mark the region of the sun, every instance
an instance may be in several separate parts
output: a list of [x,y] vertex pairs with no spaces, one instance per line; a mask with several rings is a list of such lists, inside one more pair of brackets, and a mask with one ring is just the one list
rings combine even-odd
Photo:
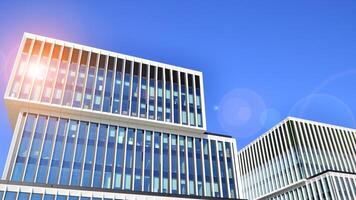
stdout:
[[44,77],[45,73],[45,69],[46,67],[42,64],[30,64],[29,66],[28,73],[31,78],[36,78],[34,79],[42,80]]

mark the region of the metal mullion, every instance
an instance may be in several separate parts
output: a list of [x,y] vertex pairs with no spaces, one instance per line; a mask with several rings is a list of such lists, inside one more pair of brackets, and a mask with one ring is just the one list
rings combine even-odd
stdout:
[[318,136],[321,140],[322,148],[324,150],[324,154],[326,163],[326,167],[329,169],[330,169],[330,165],[332,165],[332,163],[330,159],[331,156],[329,150],[331,148],[327,147],[327,144],[325,133],[323,129],[323,127],[322,127],[318,125],[317,124],[318,130]]
[[180,135],[178,133],[177,136],[177,154],[176,152],[177,156],[177,186],[178,194],[181,194],[181,187],[180,172],[181,165],[180,160],[180,138],[179,140]]
[[69,72],[70,67],[71,63],[72,55],[73,55],[74,47],[69,47],[70,49],[70,51],[68,59],[67,68],[65,77],[65,81],[62,87],[62,93],[60,102],[57,104],[62,105],[63,103],[64,98],[65,94],[65,91],[67,83]]
[[[116,177],[115,176],[116,172],[116,168],[117,152],[117,145],[119,130],[119,126],[115,126],[116,128],[115,134],[114,149],[114,155],[112,163],[113,163],[113,172],[112,170],[113,175],[112,182],[110,187],[111,189],[115,188],[115,182]],[[115,65],[116,67],[116,62]],[[115,59],[116,61],[116,58]],[[115,73],[116,75],[116,72]]]
[[177,71],[177,75],[178,89],[178,97],[179,113],[180,113],[179,116],[179,123],[180,125],[184,124],[182,122],[182,108],[181,93],[181,82],[180,73],[181,72]]
[[44,77],[43,83],[43,87],[41,87],[40,95],[39,96],[39,100],[37,101],[41,101],[43,95],[43,91],[45,87],[47,78],[49,72],[51,67],[50,66],[51,61],[53,56],[54,46],[55,48],[55,43],[49,43],[51,44],[50,51],[48,58],[47,65],[46,64],[47,68],[46,75]]
[[[27,168],[30,155],[30,153],[31,151],[34,138],[35,132],[38,122],[40,115],[36,114],[36,120],[32,128],[31,132],[31,136],[28,148],[29,148],[27,154],[24,164],[22,176],[20,180],[22,180],[23,181],[25,176],[26,170]],[[28,113],[26,119],[26,121],[28,117]]]
[[73,92],[71,96],[72,96],[70,106],[74,107],[73,106],[73,104],[75,97],[76,90],[78,75],[79,77],[79,72],[81,65],[81,58],[83,50],[84,49],[79,49],[78,48],[79,52],[77,63],[78,61],[77,66],[76,74],[74,79],[73,90],[72,90]]
[[[272,148],[273,150],[274,159],[275,165],[275,174],[276,178],[278,181],[277,188],[275,189],[283,187],[283,182],[284,182],[282,174],[280,177],[279,174],[280,170],[281,172],[281,165],[277,157],[276,148]],[[276,145],[275,137],[275,133],[273,129],[270,133],[271,143],[271,147],[277,147],[280,145]],[[278,150],[279,152],[279,149]]]
[[144,191],[144,186],[145,170],[145,158],[146,154],[145,156],[146,152],[145,154],[146,148],[146,130],[143,130],[143,147],[142,145],[143,149],[142,163],[141,176],[141,191]]
[[211,141],[210,139],[206,140],[208,141],[207,145],[208,145],[209,156],[210,172],[211,186],[210,184],[211,188],[210,187],[211,191],[211,196],[214,197],[215,197],[215,188],[214,190],[215,184],[213,175],[213,171],[212,156],[211,145]]
[[205,166],[204,151],[204,147],[203,142],[204,138],[200,138],[201,153],[200,158],[201,156],[201,164],[202,164],[201,166],[202,170],[201,168],[202,172],[202,185],[203,189],[202,196],[206,196],[206,182],[205,178],[206,180],[205,170]]
[[324,161],[322,157],[324,155],[322,155],[323,153],[321,147],[320,149],[321,145],[320,146],[319,141],[317,137],[317,133],[318,135],[316,128],[315,130],[315,126],[312,124],[310,124],[312,131],[314,132],[312,138],[313,138],[314,141],[314,137],[313,136],[315,136],[316,149],[320,152],[315,154],[317,155],[318,158],[319,156],[320,163],[317,165],[321,166],[319,165],[321,162],[322,169],[320,169],[320,171],[324,171],[325,169],[325,165]]
[[265,153],[265,156],[263,156],[263,161],[266,167],[266,174],[265,183],[266,191],[264,192],[268,193],[272,190],[269,184],[273,184],[271,183],[269,183],[269,179],[271,175],[271,173],[269,164],[270,158],[269,159],[269,154],[270,153],[266,152],[266,148],[268,152],[268,150],[266,144],[267,146],[267,140],[266,142],[267,138],[265,137],[263,137],[262,140],[262,145],[264,145],[260,148],[262,148],[262,152]]
[[136,159],[136,155],[137,141],[138,129],[134,129],[134,137],[133,150],[133,154],[132,158],[133,162],[132,169],[132,175],[131,180],[132,178],[131,185],[131,190],[134,190],[135,174]]
[[[251,181],[252,177],[251,174],[251,170],[252,163],[250,161],[250,148],[247,148],[245,153],[246,167],[246,177],[247,175],[246,179],[247,185],[246,189],[245,189],[248,194],[247,196],[250,197],[252,197],[252,182],[253,182],[255,181]],[[247,163],[251,163],[251,164],[247,164]]]
[[304,133],[306,137],[305,140],[306,141],[309,148],[307,148],[307,152],[306,152],[308,156],[309,158],[310,156],[309,164],[310,162],[311,169],[310,167],[311,173],[310,175],[315,175],[313,174],[317,173],[315,168],[314,165],[316,164],[314,156],[311,155],[315,153],[313,151],[314,149],[311,144],[311,141],[309,141],[309,137],[306,136],[309,134],[310,134],[309,128],[307,124],[302,122],[300,122],[301,126],[304,127]]
[[[110,107],[109,112],[112,113],[114,100],[114,96],[116,81],[116,76],[117,72],[116,74],[117,66],[117,59],[118,59],[117,57],[113,57],[114,59],[114,65],[113,69],[112,82],[111,92],[110,101]],[[115,142],[116,144],[116,141]]]
[[56,123],[55,134],[53,137],[53,144],[51,149],[51,153],[48,165],[48,171],[47,169],[46,179],[45,183],[48,183],[50,168],[51,170],[51,165],[53,158],[54,151],[56,144],[56,139],[58,135],[58,131],[60,122],[60,118],[58,116],[57,120],[58,118],[58,122]]
[[185,136],[185,147],[184,145],[185,151],[185,158],[186,166],[185,164],[186,172],[186,184],[187,194],[190,194],[189,175],[189,161],[188,156],[189,158],[188,153],[188,136]]
[[109,124],[105,124],[107,125],[106,135],[106,139],[104,151],[103,166],[102,172],[101,183],[101,188],[104,188],[104,184],[105,170],[106,165],[107,161],[106,159],[107,155],[108,145],[109,141],[109,137],[110,125]]
[[79,137],[79,131],[81,127],[81,123],[80,122],[82,121],[78,120],[74,120],[77,121],[78,121],[76,133],[76,138],[74,143],[74,147],[72,159],[69,175],[69,184],[71,184],[73,171],[74,167],[75,157],[76,159],[76,153]]
[[[311,175],[311,164],[309,159],[309,155],[308,151],[309,151],[306,145],[306,140],[304,137],[304,133],[305,133],[302,128],[302,123],[295,121],[296,127],[298,126],[297,133],[298,131],[299,135],[298,137],[296,137],[300,146],[300,149],[303,148],[303,151],[301,152],[303,165],[304,165],[305,173],[303,178],[305,178]],[[301,139],[301,141],[299,138],[300,135]],[[308,168],[307,166],[308,164]]]
[[151,142],[152,140],[151,147],[151,180],[150,178],[151,182],[151,192],[153,192],[154,186],[153,188],[154,178],[154,148],[155,142],[154,144],[155,136],[154,138],[155,133],[154,131],[151,132],[152,134]]
[[119,100],[120,104],[119,102],[120,106],[119,104],[120,111],[119,109],[119,114],[122,114],[123,95],[124,91],[125,79],[126,61],[126,58],[122,58],[122,74],[121,89]]
[[[292,173],[292,182],[296,182],[298,180],[298,176],[297,173],[298,173],[296,157],[295,153],[297,150],[295,145],[293,149],[292,144],[292,139],[294,138],[291,138],[292,132],[290,132],[289,128],[291,128],[290,125],[290,121],[287,121],[285,127],[284,125],[286,132],[285,137],[287,144],[290,148],[290,152],[291,162],[292,164],[290,168],[292,169],[292,168],[294,169],[294,173]],[[295,144],[295,141],[294,142]]]
[[313,134],[314,134],[312,127],[313,127],[312,124],[306,124],[309,134],[309,138],[311,139],[311,143],[313,147],[314,153],[313,153],[316,163],[313,164],[319,168],[315,170],[317,170],[316,173],[318,173],[322,171],[319,166],[320,164],[323,165],[322,159],[321,161],[318,154],[318,144],[316,144],[315,140],[314,142],[314,138]]
[[109,55],[105,55],[106,59],[105,60],[105,65],[104,70],[103,81],[102,92],[101,97],[100,110],[98,111],[103,111],[104,100],[104,96],[106,91],[106,80],[108,72],[108,65]]
[[197,175],[198,177],[197,168],[196,152],[196,141],[194,141],[198,138],[193,137],[193,142],[192,140],[193,144],[192,143],[193,151],[193,156],[194,168],[194,172],[195,176],[194,177],[195,195],[199,196],[198,188],[198,184]]
[[67,137],[70,127],[69,128],[71,120],[69,117],[67,120],[67,123],[65,127],[63,141],[62,147],[63,147],[61,154],[60,160],[59,163],[59,167],[57,181],[57,185],[60,181],[61,173],[62,172],[63,158],[65,153],[67,142]]
[[252,147],[253,147],[252,157],[253,159],[253,163],[254,169],[253,167],[252,173],[253,173],[255,178],[254,182],[254,186],[255,194],[258,194],[255,196],[259,196],[261,193],[261,189],[259,185],[259,182],[261,174],[259,173],[258,172],[258,162],[257,157],[258,157],[257,155],[258,141],[255,143],[254,143]]
[[[81,103],[79,107],[80,108],[84,108],[84,101],[85,97],[86,93],[85,95],[87,80],[89,75],[90,63],[91,56],[92,52],[90,51],[88,51],[88,55],[86,65],[85,63],[86,67],[87,67],[85,76],[83,85],[82,94]],[[79,63],[79,69],[81,64],[82,63]]]
[[[79,184],[81,187],[83,182],[84,168],[86,159],[87,149],[88,145],[84,145],[84,149],[82,161],[84,162],[82,162],[80,177]],[[86,136],[85,143],[83,144],[88,144],[90,132],[90,129],[92,122],[88,122]]]
[[166,78],[165,74],[166,74],[165,68],[161,68],[162,70],[162,101],[163,99],[162,104],[162,113],[163,119],[162,117],[163,122],[166,122]]
[[172,152],[171,148],[172,142],[171,144],[172,134],[170,133],[168,133],[168,158],[169,162],[168,167],[169,165],[168,178],[168,191],[167,193],[171,194],[172,192],[172,155],[171,157]]
[[154,99],[154,105],[155,103],[154,108],[155,106],[154,111],[154,119],[158,121],[158,66],[153,67],[155,68],[155,82],[154,97],[155,101]]
[[[345,148],[345,144],[346,145],[342,139],[340,135],[344,133],[339,129],[335,129],[335,130],[337,133],[336,137],[338,141],[339,145],[340,143],[341,150],[342,150],[344,155],[343,156],[344,159],[343,160],[345,164],[346,167],[348,164],[349,169],[353,169],[351,167],[350,161],[347,157],[348,153]],[[346,138],[345,136],[342,138]],[[344,170],[347,171],[347,169]]]
[[[29,65],[32,53],[33,53],[34,46],[36,39],[32,39],[32,40],[28,54],[28,58],[26,60],[26,68],[21,76],[19,87],[18,93],[16,97],[17,98],[19,98],[22,90],[24,80],[29,69],[28,65]],[[21,64],[21,62],[19,62],[17,66],[15,74],[13,78],[15,79]],[[12,90],[14,81],[13,79],[11,83],[11,89],[9,90]]]
[[159,188],[159,192],[161,192],[162,194],[163,190],[163,142],[164,134],[162,131],[160,141],[160,157],[159,155],[160,161],[160,173],[159,177],[160,175],[159,180],[160,178],[159,185],[160,185]]
[[262,176],[262,181],[260,181],[261,186],[262,194],[266,194],[267,192],[266,183],[267,171],[264,166],[266,162],[265,161],[265,157],[263,153],[263,152],[264,138],[262,137],[259,141],[260,145],[259,143],[258,148],[259,154],[260,168]]
[[49,122],[50,116],[46,116],[47,120],[46,118],[46,124],[45,124],[43,136],[39,153],[38,159],[36,163],[36,166],[37,170],[35,169],[34,179],[32,180],[36,180],[37,178],[38,171],[40,166],[39,167],[40,162],[43,152],[43,147],[45,142],[45,138],[47,133],[47,130]]
[[[25,62],[28,64],[28,61],[30,57],[30,52],[32,51],[32,47],[34,43],[34,39],[31,39],[23,37],[20,44],[18,51],[16,55],[15,62],[13,70],[11,70],[9,79],[8,83],[9,83],[5,90],[5,95],[3,96],[11,96],[10,92],[12,91],[13,86],[15,77],[16,77],[21,64],[21,58],[24,53],[23,51],[27,40],[31,40],[30,49],[29,47],[29,52],[25,54],[28,54],[28,57]],[[21,90],[22,80],[25,74],[25,72],[20,78],[19,88],[18,95],[19,95]],[[17,98],[17,97],[18,96],[14,97]]]
[[196,75],[192,74],[192,83],[193,93],[194,109],[194,126],[198,126],[198,119],[197,106],[196,91],[196,86],[195,82],[196,84],[195,76]]
[[[291,147],[292,149],[290,141],[288,140],[287,139],[289,133],[287,129],[288,129],[284,123],[280,128],[281,134],[280,134],[282,141],[285,145],[286,146],[286,150],[285,155],[286,153],[287,157],[288,168],[285,168],[291,171],[291,176],[289,181],[288,184],[290,184],[294,182],[295,178],[294,174],[292,169],[293,167],[293,161],[291,157],[292,156],[291,153],[292,152]],[[290,149],[288,151],[288,145]],[[287,170],[286,173],[287,175]],[[284,132],[285,131],[287,132]]]
[[[38,65],[39,64],[42,57],[44,46],[46,41],[41,41],[41,45],[37,60],[36,61],[36,65]],[[28,99],[29,100],[31,100],[31,96],[33,89],[35,81],[37,77],[32,77],[32,81],[29,94]],[[28,66],[28,70],[30,70],[31,66]]]
[[127,146],[128,130],[130,128],[126,127],[125,128],[124,138],[123,159],[123,167],[122,178],[122,182],[121,186],[124,191],[125,187],[125,178],[126,168],[125,170],[126,166],[126,162]]
[[334,145],[333,146],[332,152],[334,153],[334,157],[337,165],[337,170],[343,171],[342,170],[341,161],[342,163],[342,161],[338,152],[337,153],[338,149],[337,143],[336,145],[335,142],[334,133],[332,127],[328,127],[328,130],[330,138],[332,142],[330,144]]
[[146,112],[146,117],[144,118],[149,119],[149,106],[150,90],[150,70],[151,66],[147,64],[147,70],[146,85],[146,110],[145,108]]
[[96,73],[93,74],[95,74],[94,78],[93,89],[91,96],[92,101],[89,110],[95,110],[93,109],[94,107],[95,97],[95,93],[97,81],[97,79],[99,71],[99,65],[100,57],[101,55],[99,51],[97,54],[96,52],[97,56],[96,63],[94,67],[96,67]]
[[142,78],[143,74],[142,76],[142,64],[143,63],[139,62],[138,82],[137,91],[137,103],[136,108],[137,110],[137,114],[136,114],[139,119],[141,116],[141,92]]
[[175,112],[174,109],[174,89],[173,84],[174,86],[173,77],[173,71],[171,69],[167,69],[169,70],[170,78],[170,87],[171,93],[170,91],[171,98],[170,96],[171,100],[170,98],[171,104],[170,102],[171,116],[171,123],[175,123],[174,120],[175,122],[174,115],[175,117],[174,112]]
[[258,175],[258,181],[256,183],[258,186],[259,191],[259,195],[265,194],[264,193],[264,189],[262,185],[262,183],[264,179],[264,172],[263,174],[261,159],[262,161],[260,148],[262,140],[257,140],[256,143],[256,157],[255,155],[257,165],[256,170],[256,171]]
[[128,109],[128,116],[131,116],[132,104],[132,95],[133,97],[132,92],[133,87],[134,71],[134,65],[135,61],[133,60],[131,61],[130,76],[130,81],[129,96],[128,100],[129,104]]
[[232,197],[231,196],[230,185],[230,179],[228,171],[227,159],[226,154],[226,149],[225,142],[222,142],[223,154],[225,168],[226,180],[228,194],[228,198]]
[[[11,143],[12,143],[16,141],[16,144],[15,142],[14,146],[11,144],[9,152],[8,151],[7,161],[5,164],[5,165],[2,178],[4,179],[8,179],[8,180],[12,179],[13,171],[16,160],[18,156],[18,151],[20,147],[24,129],[27,119],[28,113],[19,112],[17,119],[17,123],[14,130],[13,138]],[[11,151],[11,149],[15,149],[14,151]],[[12,148],[11,147],[12,145],[14,147]],[[12,159],[12,161],[9,160]],[[11,165],[13,166],[8,166]],[[24,115],[25,113],[25,117]]]
[[189,88],[188,83],[189,85],[188,78],[188,74],[184,72],[185,80],[186,97],[186,111],[187,115],[186,113],[187,119],[187,126],[190,126],[190,108],[189,93]]
[[60,50],[58,58],[58,62],[56,68],[56,76],[54,80],[53,81],[52,87],[51,89],[51,93],[49,98],[49,102],[47,103],[51,103],[53,99],[54,93],[55,95],[56,84],[58,81],[58,76],[60,72],[60,66],[62,62],[62,58],[65,47],[64,45],[58,45],[60,46]]
[[206,127],[206,118],[205,101],[204,87],[203,80],[203,75],[201,75],[199,79],[200,79],[200,87],[201,107],[202,112],[201,116],[202,120],[201,118],[202,121],[201,121],[203,129],[206,129],[207,125]]
[[[350,132],[345,130],[343,130],[345,137],[345,142],[347,146],[346,148],[348,151],[349,156],[352,157],[352,156],[355,151],[351,151],[351,149],[352,149],[356,146],[352,146],[352,144],[351,144],[349,136],[350,136]],[[356,169],[356,161],[355,159],[351,159],[351,169]]]
[[96,161],[97,152],[99,140],[99,132],[101,123],[97,123],[96,138],[94,149],[93,166],[92,164],[91,179],[90,184],[92,187],[94,180],[94,176]]
[[[278,152],[281,152],[280,157],[283,166],[283,170],[282,173],[285,178],[285,185],[283,186],[289,185],[291,182],[289,175],[287,172],[289,160],[287,152],[284,152],[283,149],[284,138],[282,138],[282,126],[278,126],[280,127],[276,128],[276,132],[278,139],[279,145],[276,147],[280,147],[280,151]],[[287,158],[284,158],[285,157]]]

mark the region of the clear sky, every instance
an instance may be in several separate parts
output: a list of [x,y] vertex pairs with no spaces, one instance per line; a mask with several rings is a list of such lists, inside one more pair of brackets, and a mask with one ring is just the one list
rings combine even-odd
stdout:
[[[204,72],[204,81],[208,131],[229,134],[237,139],[239,150],[281,120],[290,115],[354,128],[356,127],[356,1],[332,0],[309,1],[261,0],[205,1],[139,1],[105,1],[95,4],[84,1],[57,1],[48,5],[48,1],[16,1],[0,0],[0,96],[2,97],[23,32],[29,32],[166,63],[198,70]],[[8,151],[12,134],[3,100],[0,97],[0,171],[2,171]]]

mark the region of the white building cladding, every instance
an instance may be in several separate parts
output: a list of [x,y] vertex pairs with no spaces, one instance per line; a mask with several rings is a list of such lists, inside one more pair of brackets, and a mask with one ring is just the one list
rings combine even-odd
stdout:
[[[0,182],[0,198],[4,192],[4,200],[18,198],[31,194],[31,199],[37,199],[37,195],[46,199],[53,199],[51,195],[44,195],[55,193],[57,199],[75,199],[89,197],[95,200],[105,198],[105,200],[116,198],[134,199],[143,197],[163,199],[174,198],[238,198],[237,171],[237,159],[236,141],[232,137],[206,133],[203,80],[201,72],[173,66],[66,42],[31,34],[25,34],[20,47],[5,95],[5,99],[14,133],[3,176],[4,181]],[[58,192],[66,189],[73,192],[62,196]],[[28,188],[38,188],[30,192]]]
[[[356,151],[356,131],[352,129],[320,123],[289,117],[261,136],[238,153],[239,172],[241,185],[239,187],[242,198],[254,199],[258,198],[265,199],[312,199],[319,195],[324,195],[330,199],[351,199],[355,197]],[[301,186],[300,189],[292,190],[297,186]],[[348,193],[343,194],[342,190],[347,190]],[[328,180],[324,184],[323,180]]]

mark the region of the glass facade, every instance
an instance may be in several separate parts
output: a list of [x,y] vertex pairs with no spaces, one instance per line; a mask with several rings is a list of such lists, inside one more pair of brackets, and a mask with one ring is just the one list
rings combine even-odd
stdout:
[[350,129],[298,119],[292,119],[284,121],[265,134],[259,139],[241,151],[238,156],[238,163],[239,163],[242,193],[245,198],[254,198],[259,197],[307,178],[312,177],[324,172],[331,171],[335,171],[356,174],[356,168],[355,150],[356,132]]
[[184,125],[192,127],[203,127],[201,83],[201,75],[188,72],[183,72],[173,69],[155,66],[130,60],[92,52],[68,46],[63,46],[40,40],[26,39],[23,46],[19,63],[17,67],[9,96],[27,100],[44,102],[71,107],[82,108],[116,114],[125,115]]
[[[205,170],[206,178],[211,173],[210,169],[213,169],[214,184],[218,186],[221,181],[225,184],[235,185],[235,174],[231,173],[232,178],[227,178],[227,174],[219,176],[218,169],[218,159],[224,160],[229,158],[222,151],[228,152],[232,143],[226,142],[229,146],[219,146],[219,152],[212,150],[212,157],[204,155],[206,159],[214,161],[212,167],[208,162],[203,164],[202,153],[203,146],[207,146],[207,142],[211,142],[211,149],[216,149],[218,144],[224,144],[224,142],[161,132],[137,129],[116,125],[56,117],[23,113],[23,125],[20,142],[17,149],[16,161],[12,170],[11,180],[32,183],[43,183],[101,188],[154,192],[203,196],[211,196],[210,192],[202,189],[210,187],[210,182],[206,181],[209,186],[204,186],[203,175]],[[213,195],[217,197],[228,197],[228,195],[215,186]],[[225,167],[220,163],[220,170],[225,171]],[[205,142],[202,147],[202,140]],[[38,150],[42,147],[42,151]],[[230,154],[230,162],[232,158]]]

